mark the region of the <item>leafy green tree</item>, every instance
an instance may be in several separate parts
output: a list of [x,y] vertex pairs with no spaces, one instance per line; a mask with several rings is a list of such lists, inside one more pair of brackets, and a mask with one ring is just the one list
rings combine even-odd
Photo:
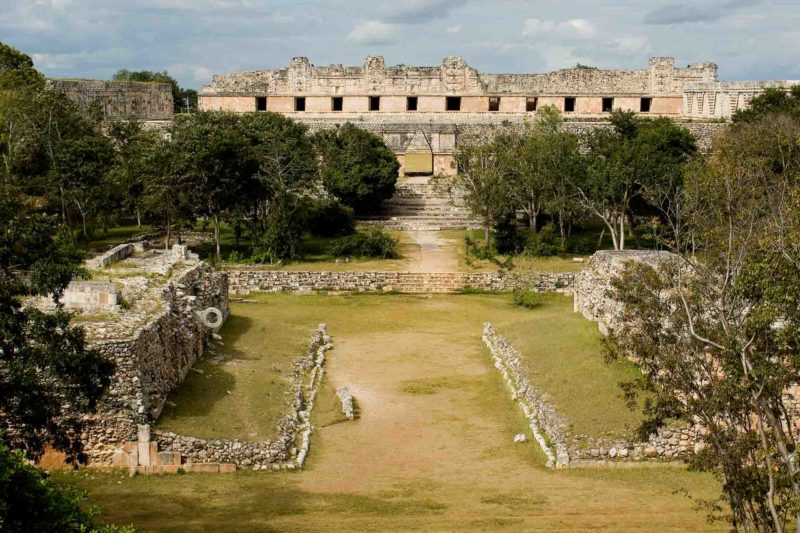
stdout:
[[30,88],[40,90],[44,87],[44,77],[34,68],[32,59],[27,55],[12,47],[4,43],[0,42],[0,91],[15,90],[22,88]]
[[612,128],[594,129],[587,137],[587,170],[584,176],[574,183],[581,203],[587,211],[600,218],[610,232],[615,250],[625,249],[626,219],[631,213],[632,201],[641,197],[644,191],[659,191],[672,187],[679,183],[683,166],[696,150],[696,143],[691,133],[664,118],[652,120],[637,118],[633,112],[614,111],[611,118]]
[[324,187],[332,195],[355,210],[357,215],[376,211],[384,200],[393,196],[399,169],[399,164],[395,155],[378,135],[359,128],[350,123],[332,129],[320,131],[315,138],[321,161],[321,176]]
[[489,249],[491,229],[508,213],[509,202],[510,180],[504,178],[504,167],[497,143],[493,142],[482,142],[477,138],[464,137],[460,141],[459,146],[455,154],[457,169],[455,183],[465,191],[464,201],[471,213],[481,219],[484,232],[484,246]]
[[531,232],[537,233],[537,219],[544,210],[548,210],[558,217],[562,231],[562,241],[566,238],[565,225],[571,196],[564,195],[568,189],[563,185],[581,180],[584,169],[583,160],[579,151],[579,140],[577,136],[562,129],[562,117],[554,106],[545,106],[538,113],[533,125],[520,135],[508,134],[498,136],[496,142],[499,146],[505,175],[510,182],[510,192],[516,203],[527,215]]
[[152,163],[156,150],[164,149],[163,143],[159,142],[158,133],[146,130],[140,121],[135,119],[113,121],[108,124],[107,135],[113,141],[115,155],[113,168],[111,172],[111,181],[121,196],[121,202],[124,209],[136,216],[138,226],[141,226],[142,215],[145,209],[145,181],[150,172],[159,170],[152,167]]
[[734,123],[755,122],[767,115],[772,114],[786,114],[800,119],[800,85],[796,85],[787,90],[779,88],[768,88],[761,94],[751,100],[749,108],[737,110],[732,119]]
[[116,198],[110,175],[114,161],[114,153],[112,145],[108,138],[99,134],[87,135],[77,139],[63,139],[55,146],[53,163],[50,174],[50,185],[59,191],[62,205],[66,205],[68,212],[70,207],[75,207],[81,219],[83,237],[87,237],[87,220],[113,210]]
[[31,307],[22,307],[22,297],[53,294],[57,298],[75,274],[79,273],[80,256],[54,218],[35,212],[17,188],[4,184],[0,189],[0,281],[0,378],[0,428],[11,447],[23,450],[30,459],[39,457],[47,443],[66,453],[71,461],[83,459],[80,432],[82,415],[92,412],[108,384],[113,364],[87,346],[81,329],[70,325],[71,315],[59,308],[50,314]]
[[613,296],[621,302],[620,327],[609,338],[610,353],[616,357],[634,356],[644,375],[626,387],[630,396],[646,391],[644,434],[677,417],[701,425],[704,447],[689,459],[692,467],[715,473],[722,481],[722,492],[729,514],[715,501],[704,505],[724,516],[737,531],[784,531],[791,523],[800,528],[800,474],[795,456],[798,444],[796,419],[786,394],[796,389],[800,372],[800,143],[800,120],[789,115],[766,114],[758,120],[738,123],[716,142],[711,156],[693,165],[685,176],[686,197],[682,207],[686,227],[672,247],[680,258],[657,267],[632,263],[614,282]]
[[241,206],[258,198],[260,184],[258,178],[259,164],[240,117],[236,114],[224,112],[197,112],[176,117],[171,133],[171,158],[176,172],[182,176],[181,182],[196,199],[196,214],[209,217],[214,226],[216,257],[220,259],[220,225],[223,219]]
[[101,526],[96,525],[94,519],[97,512],[94,508],[84,509],[85,495],[69,486],[58,484],[51,478],[25,462],[22,453],[11,451],[0,439],[0,529],[8,533],[23,533],[35,531],[43,532],[48,531],[83,533],[133,533],[133,527]]
[[117,81],[151,82],[162,83],[168,83],[172,86],[172,91],[175,113],[179,113],[193,111],[197,109],[197,91],[193,89],[182,88],[174,78],[168,74],[166,70],[157,72],[149,71],[130,71],[126,69],[120,69],[112,76],[112,80]]

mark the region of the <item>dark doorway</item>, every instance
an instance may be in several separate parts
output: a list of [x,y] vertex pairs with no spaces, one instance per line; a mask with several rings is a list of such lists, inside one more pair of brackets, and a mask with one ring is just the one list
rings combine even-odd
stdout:
[[380,97],[378,96],[370,96],[369,99],[369,110],[372,111],[379,111],[380,109]]
[[653,98],[641,98],[640,105],[640,112],[644,113],[648,113],[651,111],[652,99]]
[[412,97],[407,97],[407,103],[406,107],[407,111],[417,111],[418,103],[418,97],[414,96]]
[[602,112],[606,113],[610,113],[613,111],[614,99],[615,98],[603,98],[602,101]]
[[256,97],[256,111],[266,111],[267,109],[267,98],[263,96],[259,97]]
[[498,112],[500,108],[500,97],[490,97],[489,100],[489,111],[492,112]]
[[575,110],[576,98],[574,97],[565,97],[564,104],[564,111],[569,113],[570,112],[574,112]]
[[332,111],[342,111],[343,107],[343,97],[332,97],[332,101],[331,103],[332,107]]
[[305,97],[295,97],[295,111],[305,111],[306,105],[306,101]]
[[535,112],[537,109],[538,102],[538,98],[536,97],[528,97],[526,100],[526,111],[529,112]]
[[447,96],[446,99],[446,111],[460,111],[461,107],[461,97],[455,96]]

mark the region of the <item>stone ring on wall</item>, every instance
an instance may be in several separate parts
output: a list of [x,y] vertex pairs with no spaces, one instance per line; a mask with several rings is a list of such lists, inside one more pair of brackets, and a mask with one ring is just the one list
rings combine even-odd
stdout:
[[207,327],[213,329],[217,328],[221,326],[223,322],[223,316],[222,312],[218,309],[214,307],[210,307],[205,310],[199,313],[198,313],[201,323]]

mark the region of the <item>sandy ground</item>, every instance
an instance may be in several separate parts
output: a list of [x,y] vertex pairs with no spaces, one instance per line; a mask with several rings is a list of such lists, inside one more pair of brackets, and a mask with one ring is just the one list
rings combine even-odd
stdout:
[[412,243],[416,245],[416,250],[408,254],[406,258],[408,262],[408,270],[415,272],[456,272],[460,270],[459,263],[459,244],[455,238],[446,236],[438,231],[408,231],[407,233]]

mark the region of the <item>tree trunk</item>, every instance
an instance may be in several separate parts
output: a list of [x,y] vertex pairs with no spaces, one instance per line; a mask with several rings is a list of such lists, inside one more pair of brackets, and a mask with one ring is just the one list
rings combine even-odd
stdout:
[[616,245],[614,249],[620,250],[624,250],[625,242],[625,216],[623,213],[619,218],[619,232],[618,243],[619,241],[618,248]]
[[141,213],[139,209],[137,207],[136,212],[137,224],[137,228],[141,228]]
[[490,227],[487,223],[484,226],[484,244],[487,251],[490,245]]
[[216,249],[216,259],[220,259],[221,255],[220,244],[220,224],[219,219],[216,213],[213,218],[214,224],[214,234]]
[[529,227],[532,234],[537,234],[538,230],[537,225],[538,214],[538,210],[535,206],[533,202],[529,203],[527,212],[529,217]]

